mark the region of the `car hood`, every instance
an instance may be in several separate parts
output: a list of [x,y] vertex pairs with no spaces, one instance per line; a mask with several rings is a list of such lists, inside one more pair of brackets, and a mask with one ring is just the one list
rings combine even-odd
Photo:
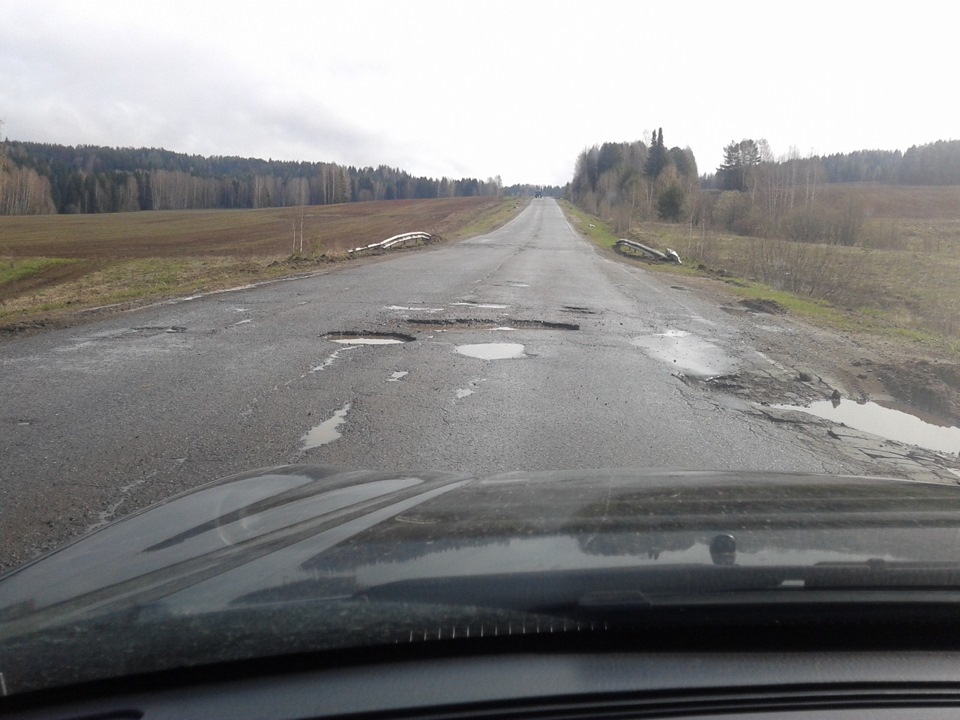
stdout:
[[[646,632],[660,624],[659,606],[675,621],[689,622],[690,614],[672,615],[672,608],[719,603],[742,615],[743,602],[806,602],[837,589],[959,587],[960,488],[952,486],[873,478],[764,473],[603,470],[503,474],[485,477],[433,472],[366,472],[307,466],[286,466],[247,473],[208,484],[113,523],[0,579],[0,680],[5,691],[16,693],[120,676],[299,653],[336,653],[343,649],[394,647],[407,642],[533,633],[615,627],[618,622],[634,623],[638,606],[648,608]],[[880,592],[881,600],[902,600]]]
[[[429,472],[362,472],[310,466],[286,466],[246,473],[209,484],[114,523],[0,580],[0,621],[94,613],[121,605],[158,605],[179,612],[211,611],[244,602],[291,597],[307,586],[315,596],[353,594],[365,588],[415,578],[534,572],[647,564],[803,565],[863,560],[914,561],[953,560],[960,505],[957,487],[874,478],[758,473],[609,470],[528,473],[518,472],[485,477]],[[729,537],[726,551],[716,540]]]

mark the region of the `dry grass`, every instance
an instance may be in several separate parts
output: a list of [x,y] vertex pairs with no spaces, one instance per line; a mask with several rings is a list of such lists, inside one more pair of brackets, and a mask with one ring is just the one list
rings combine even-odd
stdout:
[[253,210],[148,212],[77,216],[0,216],[0,328],[64,322],[78,310],[114,304],[128,305],[308,272],[331,262],[348,261],[346,251],[404,232],[421,230],[446,239],[483,232],[506,222],[520,210],[514,200],[484,197],[361,203],[304,208],[304,254],[293,257],[293,230],[297,208]]
[[[857,202],[867,218],[859,245],[855,247],[787,242],[713,232],[702,227],[648,223],[635,227],[633,234],[646,237],[653,245],[674,247],[691,265],[702,265],[704,270],[734,276],[775,291],[788,292],[820,305],[844,312],[843,324],[854,323],[858,328],[931,340],[944,339],[952,346],[960,336],[960,187],[906,187],[856,184],[827,186],[823,191],[831,203]],[[838,313],[830,315],[837,322]]]

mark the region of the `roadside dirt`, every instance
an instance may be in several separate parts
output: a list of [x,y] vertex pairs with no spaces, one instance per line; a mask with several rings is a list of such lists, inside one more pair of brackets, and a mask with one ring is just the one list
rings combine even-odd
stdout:
[[669,281],[675,290],[693,290],[731,315],[742,329],[744,341],[771,361],[769,368],[746,368],[730,374],[707,379],[681,378],[687,383],[740,398],[772,421],[794,423],[799,431],[836,447],[840,440],[851,440],[856,459],[876,462],[872,469],[878,474],[893,475],[943,482],[960,482],[960,445],[951,453],[929,451],[878,438],[808,414],[772,407],[778,405],[801,406],[820,400],[863,403],[872,402],[902,410],[929,423],[944,427],[960,427],[960,364],[956,357],[917,342],[886,338],[865,333],[847,333],[814,326],[789,315],[782,306],[772,301],[742,301],[732,293],[725,279],[686,277]]

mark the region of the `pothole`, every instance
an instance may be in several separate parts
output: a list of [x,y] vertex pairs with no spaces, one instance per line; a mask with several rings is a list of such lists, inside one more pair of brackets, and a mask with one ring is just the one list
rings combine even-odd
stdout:
[[182,326],[141,326],[132,328],[133,331],[138,332],[154,332],[177,333],[183,333],[187,331],[187,328]]
[[751,311],[760,313],[771,314],[784,314],[787,312],[785,307],[775,300],[769,299],[755,298],[757,299],[747,299],[741,300],[738,304]]
[[469,301],[453,302],[452,306],[457,306],[470,307],[482,309],[505,309],[509,307],[507,304],[484,303]]
[[859,402],[823,400],[812,403],[808,406],[774,405],[776,409],[804,412],[833,422],[899,442],[914,445],[932,451],[960,454],[960,428],[953,426],[942,426],[922,420],[914,415],[871,402]]
[[587,307],[567,305],[563,305],[560,312],[565,312],[572,313],[592,315],[597,314],[595,311]]
[[443,312],[444,308],[440,307],[417,307],[409,306],[391,305],[384,308],[385,310],[396,311],[413,311],[431,313]]
[[187,332],[187,327],[179,326],[157,325],[159,326],[140,326],[111,331],[85,336],[83,339],[87,341],[105,341],[132,340],[148,338],[161,334],[177,334]]
[[668,363],[690,375],[705,377],[722,375],[734,364],[732,359],[721,349],[713,343],[697,337],[686,331],[673,329],[668,329],[661,333],[633,338],[631,344],[642,349],[652,358],[661,362]]
[[336,331],[322,335],[323,339],[345,345],[386,345],[401,344],[414,341],[415,337],[401,333],[393,332],[365,331]]
[[537,320],[501,318],[495,322],[487,319],[465,318],[439,319],[435,318],[412,318],[405,322],[411,325],[430,327],[441,327],[447,330],[522,329],[543,329],[576,331],[580,329],[580,325],[575,323],[568,323]]
[[456,346],[456,352],[469,357],[487,360],[518,359],[526,356],[524,345],[515,343],[484,343]]

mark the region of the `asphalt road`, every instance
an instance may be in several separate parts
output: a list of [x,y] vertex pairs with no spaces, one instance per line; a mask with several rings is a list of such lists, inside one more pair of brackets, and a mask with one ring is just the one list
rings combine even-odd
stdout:
[[[850,472],[799,441],[793,432],[743,410],[736,402],[682,382],[679,375],[710,375],[766,360],[745,342],[740,324],[716,306],[638,267],[606,258],[576,234],[552,199],[541,199],[497,232],[454,244],[338,268],[319,276],[159,305],[73,328],[0,342],[3,391],[0,424],[0,561],[6,568],[92,526],[218,477],[252,468],[287,463],[318,463],[368,469],[422,468],[473,472],[633,466]],[[335,343],[327,333],[400,332],[416,340],[386,345]],[[510,344],[464,350],[512,352],[520,357],[485,359],[463,354],[464,346]]]

